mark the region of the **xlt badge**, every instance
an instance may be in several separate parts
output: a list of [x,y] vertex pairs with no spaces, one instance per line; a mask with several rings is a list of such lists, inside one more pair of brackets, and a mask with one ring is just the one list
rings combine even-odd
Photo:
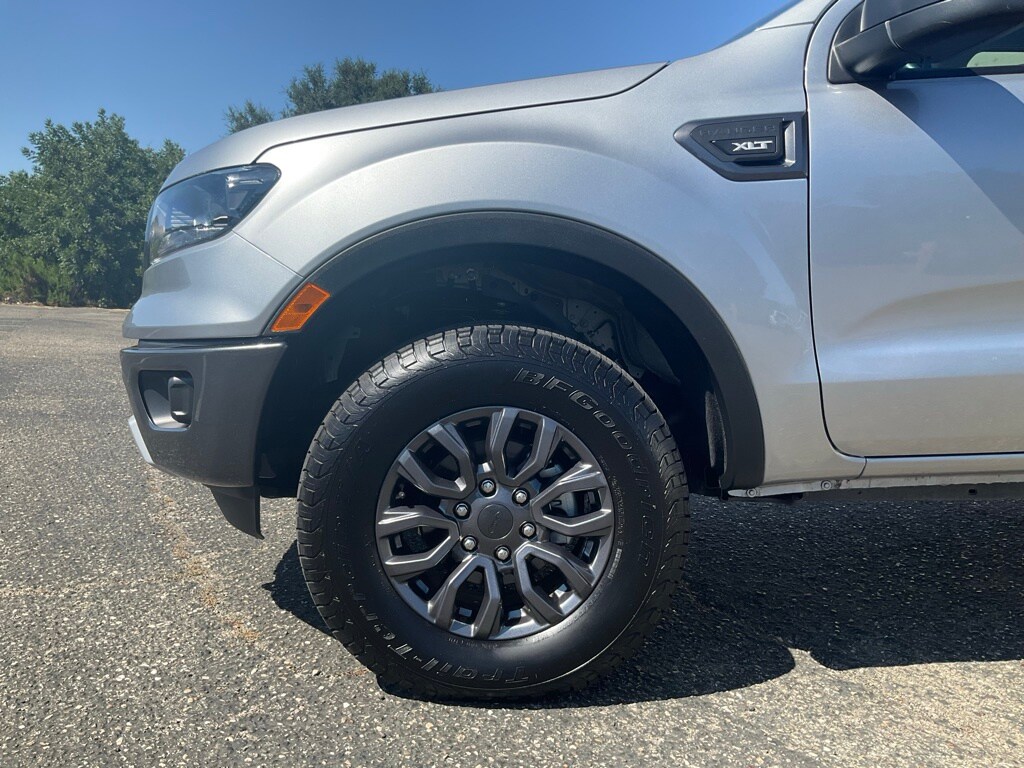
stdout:
[[738,140],[729,139],[725,140],[716,140],[712,142],[718,148],[730,155],[765,154],[775,154],[777,150],[777,139],[773,137],[761,137],[761,138]]

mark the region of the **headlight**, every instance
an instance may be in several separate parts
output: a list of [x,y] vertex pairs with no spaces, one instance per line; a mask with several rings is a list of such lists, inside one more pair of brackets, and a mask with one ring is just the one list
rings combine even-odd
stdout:
[[156,199],[149,214],[145,243],[146,260],[151,264],[179,249],[216,238],[229,231],[254,208],[281,176],[279,170],[268,163],[219,170],[186,179],[164,190]]

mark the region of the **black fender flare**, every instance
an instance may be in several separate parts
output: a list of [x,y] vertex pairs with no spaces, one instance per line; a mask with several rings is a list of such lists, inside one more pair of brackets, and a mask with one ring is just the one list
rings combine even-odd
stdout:
[[749,371],[729,329],[705,296],[680,272],[651,251],[633,241],[598,226],[562,216],[523,211],[489,210],[438,215],[395,226],[373,235],[342,250],[318,268],[305,282],[314,282],[335,297],[362,278],[379,269],[431,253],[457,249],[519,246],[566,254],[601,265],[636,283],[663,304],[689,332],[709,363],[721,396],[725,437],[725,475],[719,480],[723,489],[756,487],[763,481],[765,445],[759,406]]

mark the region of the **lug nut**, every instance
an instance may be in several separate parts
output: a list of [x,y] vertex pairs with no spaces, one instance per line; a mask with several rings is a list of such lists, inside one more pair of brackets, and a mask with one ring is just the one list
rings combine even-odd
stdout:
[[529,499],[529,495],[527,491],[523,489],[517,489],[513,494],[512,498],[514,502],[518,505],[525,505]]
[[502,546],[496,549],[494,554],[497,559],[502,562],[507,561],[510,557],[511,553],[508,547]]
[[476,539],[472,536],[468,536],[463,538],[461,543],[464,550],[468,552],[471,552],[477,549],[478,543]]
[[454,506],[454,514],[458,517],[463,519],[469,516],[470,512],[470,506],[464,502],[460,502]]
[[496,489],[496,485],[494,481],[490,479],[486,479],[480,482],[480,489],[482,493],[489,496],[495,493]]
[[522,525],[520,531],[523,537],[530,538],[534,536],[536,532],[536,528],[534,524],[527,522]]

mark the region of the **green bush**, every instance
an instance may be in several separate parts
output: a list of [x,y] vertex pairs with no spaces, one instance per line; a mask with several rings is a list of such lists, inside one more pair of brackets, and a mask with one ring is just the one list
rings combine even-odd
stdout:
[[75,122],[69,127],[47,120],[43,130],[29,134],[29,147],[23,151],[32,164],[32,171],[16,171],[0,177],[0,298],[63,305],[88,305],[126,307],[138,296],[143,265],[142,249],[147,211],[162,182],[184,154],[179,146],[167,140],[159,150],[144,147],[126,133],[124,117],[100,110],[95,122]]

